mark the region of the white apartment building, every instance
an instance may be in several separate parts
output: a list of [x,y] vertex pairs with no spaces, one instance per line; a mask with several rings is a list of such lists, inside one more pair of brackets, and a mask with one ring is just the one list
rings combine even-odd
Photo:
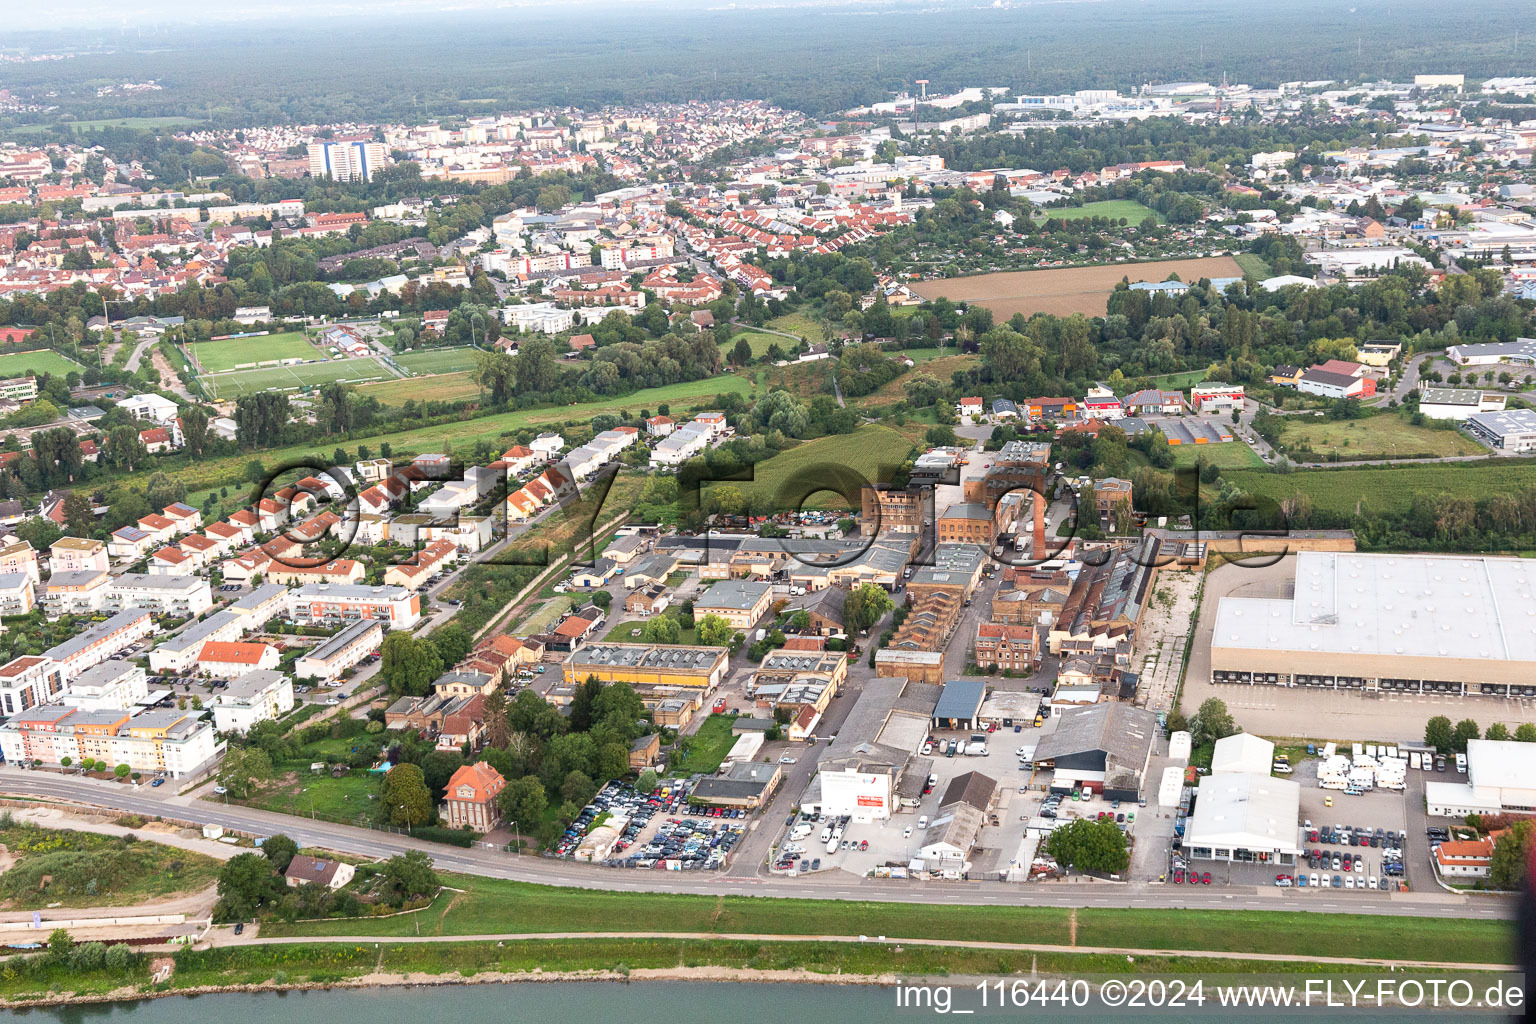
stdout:
[[300,657],[295,664],[295,675],[301,678],[318,679],[328,683],[340,678],[343,673],[361,663],[368,655],[379,649],[383,636],[383,625],[375,620],[364,620],[352,624]]
[[292,592],[290,598],[290,618],[299,625],[335,625],[375,619],[389,629],[411,629],[421,619],[421,597],[417,594],[400,586],[377,586],[317,583],[305,585]]
[[113,659],[101,663],[82,673],[69,683],[61,701],[88,711],[126,710],[144,702],[148,697],[147,675],[142,667],[127,661]]
[[387,165],[387,151],[382,143],[363,140],[334,140],[313,142],[308,145],[308,152],[311,178],[329,177],[339,181],[371,180],[373,174]]
[[125,573],[111,579],[106,589],[102,610],[141,609],[160,615],[187,617],[198,615],[212,607],[212,590],[207,578]]
[[29,655],[16,658],[0,667],[0,714],[11,716],[56,699],[65,687],[61,666],[51,657]]
[[249,672],[230,682],[215,694],[213,709],[215,727],[222,733],[238,732],[245,733],[257,722],[281,717],[294,707],[293,681],[280,672],[264,669]]

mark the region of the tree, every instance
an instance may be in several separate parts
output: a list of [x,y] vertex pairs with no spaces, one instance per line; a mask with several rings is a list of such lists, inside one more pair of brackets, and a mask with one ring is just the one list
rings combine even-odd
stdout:
[[751,344],[744,335],[739,337],[732,349],[730,359],[732,364],[739,367],[745,366],[751,362],[752,356]]
[[104,965],[107,969],[116,973],[125,973],[132,962],[132,952],[129,946],[123,943],[117,943],[107,948],[104,960]]
[[1453,748],[1453,735],[1452,724],[1449,718],[1445,716],[1434,716],[1426,722],[1425,735],[1425,743],[1441,754],[1451,753]]
[[1486,739],[1498,741],[1506,741],[1510,739],[1510,733],[1508,727],[1502,723],[1491,724],[1485,734]]
[[252,918],[263,908],[281,897],[286,890],[271,861],[260,853],[242,853],[234,856],[221,868],[216,888],[220,898],[214,915],[221,921],[240,921]]
[[1219,698],[1208,698],[1201,704],[1191,724],[1192,738],[1195,745],[1200,746],[1233,734],[1237,731],[1235,723],[1224,702]]
[[132,772],[131,766],[127,764],[118,764],[113,770],[115,776],[119,779],[126,779]]
[[894,602],[889,593],[875,584],[866,583],[852,589],[844,603],[844,628],[850,634],[858,633],[871,627],[894,609]]
[[458,663],[468,656],[473,647],[473,638],[464,627],[451,621],[431,634],[430,642],[444,668]]
[[681,636],[681,629],[677,620],[669,615],[659,615],[648,620],[642,628],[642,638],[646,643],[668,645],[677,644]]
[[1470,719],[1463,719],[1456,724],[1452,736],[1452,750],[1457,753],[1465,753],[1467,748],[1468,740],[1480,738],[1480,730],[1478,724]]
[[649,794],[655,789],[658,779],[658,774],[654,769],[646,768],[639,775],[635,787],[637,792],[644,794]]
[[218,776],[219,784],[236,798],[248,797],[252,789],[274,777],[273,761],[264,749],[253,746],[231,748],[222,762]]
[[735,630],[724,618],[715,614],[707,614],[696,624],[696,632],[700,645],[730,647],[734,641]]
[[26,520],[15,527],[15,533],[18,538],[29,543],[35,550],[45,551],[62,536],[62,532],[52,520],[41,517],[35,517]]
[[46,955],[49,962],[60,965],[66,962],[73,947],[73,941],[68,931],[62,927],[51,930],[48,942],[48,951]]
[[471,378],[475,384],[489,393],[492,404],[504,404],[516,393],[518,378],[517,366],[513,357],[504,352],[475,352],[476,365]]
[[85,493],[79,490],[72,490],[65,496],[62,509],[67,529],[72,536],[84,537],[89,535],[95,524],[95,517],[91,500]]
[[1536,723],[1522,723],[1516,727],[1513,737],[1514,740],[1520,742],[1536,742]]
[[440,884],[426,852],[415,850],[391,857],[379,868],[379,892],[391,906],[399,906],[408,900],[424,898],[436,893]]
[[386,636],[381,646],[380,677],[394,695],[419,696],[426,694],[432,683],[442,672],[442,662],[431,640],[417,637],[404,631],[393,631]]
[[505,820],[517,823],[518,831],[531,831],[542,819],[547,808],[547,798],[545,790],[538,778],[530,775],[516,779],[507,784],[498,796],[498,805]]
[[266,839],[262,844],[261,851],[272,863],[273,868],[279,873],[285,872],[292,859],[297,853],[299,848],[296,842],[284,834],[278,833]]
[[1128,868],[1129,860],[1125,836],[1113,821],[1098,821],[1086,819],[1078,819],[1052,831],[1046,845],[1047,852],[1059,863],[1080,871],[1107,874],[1120,874]]
[[394,766],[386,773],[381,789],[380,798],[384,805],[390,824],[409,827],[430,824],[433,814],[431,791],[427,787],[421,767],[415,764],[403,763]]
[[1507,833],[1501,836],[1495,844],[1490,863],[1490,882],[1495,889],[1512,891],[1520,889],[1524,886],[1526,867],[1529,860],[1533,832],[1536,826],[1530,819],[1514,822]]

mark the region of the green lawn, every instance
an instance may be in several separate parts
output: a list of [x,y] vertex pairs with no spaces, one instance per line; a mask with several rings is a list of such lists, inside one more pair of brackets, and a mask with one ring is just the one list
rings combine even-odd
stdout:
[[1254,253],[1239,253],[1233,257],[1246,276],[1249,276],[1261,281],[1276,276],[1264,258]]
[[1380,512],[1406,512],[1415,496],[1448,493],[1476,500],[1490,494],[1510,492],[1536,484],[1536,460],[1502,460],[1492,461],[1331,469],[1302,470],[1283,475],[1240,471],[1227,474],[1227,479],[1250,494],[1283,500],[1298,494],[1308,496],[1314,509],[1350,515],[1359,507]]
[[787,354],[796,346],[796,340],[778,335],[760,331],[749,330],[733,336],[727,344],[733,348],[739,338],[746,338],[751,347],[753,358],[757,359],[765,356],[771,346],[776,345]]
[[[245,803],[251,806],[275,812],[305,817],[313,813],[317,817],[333,821],[356,821],[365,823],[373,821],[378,807],[376,798],[382,777],[363,770],[354,770],[339,778],[333,778],[328,772],[309,774],[307,762],[293,780],[266,787]],[[324,753],[315,750],[312,760],[324,760]],[[304,747],[307,756],[314,745]]]
[[1153,216],[1162,224],[1163,218],[1151,209],[1133,200],[1104,200],[1087,203],[1080,207],[1051,208],[1040,210],[1044,217],[1065,220],[1074,220],[1095,217],[1105,217],[1115,219],[1125,218],[1130,226],[1139,225],[1147,216]]
[[356,383],[393,380],[396,376],[377,358],[370,357],[247,370],[239,370],[202,376],[197,379],[213,398],[223,400],[264,391],[290,391],[316,387],[331,382]]
[[263,365],[291,359],[312,360],[321,358],[322,353],[308,342],[303,332],[295,331],[267,335],[200,342],[188,346],[205,373],[216,373],[241,367],[248,369]]
[[441,374],[471,370],[475,368],[475,349],[465,346],[452,348],[420,350],[398,356],[395,361],[413,374]]
[[717,771],[737,739],[732,733],[735,717],[721,714],[710,714],[690,739],[687,753],[676,760],[672,767],[673,774],[684,775],[696,773],[708,775]]
[[1192,386],[1204,382],[1208,375],[1207,370],[1192,370],[1150,377],[1151,386],[1164,390],[1186,390]]
[[[123,127],[141,129],[168,129],[174,127],[188,127],[200,123],[195,120],[179,116],[165,116],[161,117],[129,117],[114,119],[108,118],[73,121],[65,120],[60,123],[64,126],[78,130],[111,127]],[[7,130],[13,134],[35,133],[51,129],[51,125],[20,125]]]
[[80,364],[53,350],[45,349],[28,351],[10,352],[0,355],[0,377],[17,377],[32,373],[47,373],[55,375],[66,375],[71,372],[84,370]]
[[1008,942],[1226,952],[1295,953],[1477,963],[1512,963],[1514,931],[1508,922],[1496,920],[1374,916],[1283,911],[1077,909],[1074,942],[1071,908],[921,904],[609,892],[551,887],[479,877],[444,876],[444,883],[464,892],[443,894],[422,913],[397,917],[263,924],[262,936],[286,937],[338,935],[396,936],[414,934],[418,923],[422,935],[604,931],[637,928],[665,931],[776,934],[886,935],[895,938],[976,939]]
[[814,343],[820,343],[822,339],[822,322],[809,314],[797,311],[780,316],[767,322],[765,326],[776,330],[798,335]]
[[472,380],[468,372],[450,373],[438,373],[428,376],[400,378],[362,385],[358,389],[361,395],[377,398],[383,405],[400,406],[408,402],[456,401],[478,396],[482,389]]
[[1280,440],[1283,450],[1301,452],[1310,449],[1324,457],[1335,455],[1346,461],[1384,456],[1401,457],[1428,455],[1436,457],[1483,454],[1487,450],[1459,431],[1415,426],[1396,413],[1387,412],[1354,420],[1332,420],[1325,417],[1305,416],[1283,417],[1284,427]]
[[1172,447],[1175,466],[1192,466],[1202,463],[1214,465],[1221,469],[1263,469],[1265,464],[1249,445],[1238,439],[1231,442],[1202,445],[1180,445]]
[[[892,469],[903,461],[911,449],[911,443],[896,430],[871,423],[861,427],[852,434],[829,436],[801,444],[753,467],[754,478],[751,483],[716,483],[712,487],[739,487],[745,494],[764,493],[785,510],[802,502],[806,508],[859,507],[859,489],[863,483],[881,480],[882,469]],[[828,489],[805,493],[813,483],[825,483]],[[850,490],[846,496],[833,491]]]

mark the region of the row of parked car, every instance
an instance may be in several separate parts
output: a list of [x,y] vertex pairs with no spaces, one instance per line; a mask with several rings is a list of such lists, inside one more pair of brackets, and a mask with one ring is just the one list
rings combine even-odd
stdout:
[[676,813],[684,807],[691,787],[688,782],[673,782],[659,787],[649,795],[640,794],[629,783],[616,780],[606,784],[571,823],[555,846],[553,854],[558,857],[570,857],[586,836],[597,819],[606,814],[627,820],[614,847],[621,850],[619,843],[632,844],[656,813]]
[[637,848],[629,857],[620,859],[610,858],[607,863],[613,866],[637,868],[661,868],[691,870],[718,868],[745,833],[745,825],[710,821],[696,821],[669,817],[646,844]]
[[1308,842],[1351,847],[1392,848],[1399,847],[1406,837],[1405,833],[1401,834],[1397,831],[1378,828],[1373,831],[1362,827],[1337,825],[1312,828],[1309,821],[1306,825]]

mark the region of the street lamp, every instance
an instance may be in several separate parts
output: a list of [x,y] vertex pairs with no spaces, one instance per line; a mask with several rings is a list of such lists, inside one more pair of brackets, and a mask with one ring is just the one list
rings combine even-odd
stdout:
[[314,796],[308,787],[302,787],[301,792],[310,794],[311,813],[312,821],[316,819],[314,800]]

